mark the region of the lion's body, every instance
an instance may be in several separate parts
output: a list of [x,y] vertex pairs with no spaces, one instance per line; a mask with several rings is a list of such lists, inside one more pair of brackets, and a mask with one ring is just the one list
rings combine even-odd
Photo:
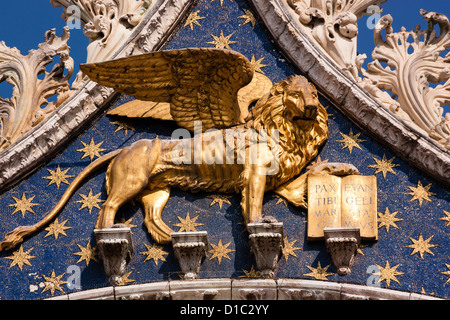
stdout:
[[[256,105],[245,125],[200,134],[191,139],[177,140],[141,140],[126,148],[112,160],[108,168],[106,178],[106,187],[108,195],[97,224],[98,228],[107,227],[113,224],[116,211],[125,202],[134,198],[140,198],[146,212],[146,223],[151,234],[159,242],[166,242],[170,240],[170,230],[162,221],[160,217],[162,209],[161,203],[165,204],[172,187],[193,192],[202,191],[228,193],[237,192],[242,194],[242,212],[247,224],[262,215],[258,208],[262,205],[262,197],[265,191],[272,190],[298,175],[307,163],[317,155],[318,149],[328,136],[326,110],[316,101],[317,114],[314,120],[299,119],[295,124],[287,117],[282,94],[266,96]],[[257,151],[251,147],[257,145],[261,161],[252,161],[251,155]],[[274,131],[278,134],[277,139],[272,139]],[[160,202],[158,206],[154,206],[156,202]],[[267,171],[270,166],[272,171]]]
[[[106,176],[106,188],[108,196],[99,213],[96,228],[107,228],[114,224],[115,215],[120,206],[129,200],[136,199],[142,203],[145,213],[145,223],[154,240],[160,243],[168,243],[171,239],[171,229],[161,220],[161,214],[170,194],[170,188],[174,187],[195,192],[200,190],[226,193],[237,192],[242,194],[241,207],[245,222],[249,223],[261,217],[264,192],[275,189],[279,186],[290,181],[299,174],[306,164],[316,156],[319,148],[328,138],[327,114],[324,108],[319,102],[315,88],[311,86],[304,77],[293,76],[274,85],[270,92],[258,101],[247,119],[245,124],[211,133],[207,132],[190,139],[180,140],[140,140],[105,159],[100,158],[79,175],[83,177],[99,166],[110,161]],[[267,134],[259,153],[264,161],[250,161],[255,154],[250,144],[235,139],[248,134],[261,138],[263,130]],[[80,181],[80,177],[68,190],[58,205],[58,210],[68,198]],[[217,147],[220,138],[224,149],[211,148],[211,143]],[[56,215],[57,209],[47,215],[47,220]],[[14,238],[20,231],[14,231],[6,237]],[[14,241],[5,241],[1,244],[5,248]],[[292,203],[297,203],[297,199],[292,199]],[[204,154],[199,158],[198,151]],[[34,230],[42,224],[35,225]],[[229,158],[230,154],[231,149],[233,157]],[[22,236],[31,233],[27,231]]]

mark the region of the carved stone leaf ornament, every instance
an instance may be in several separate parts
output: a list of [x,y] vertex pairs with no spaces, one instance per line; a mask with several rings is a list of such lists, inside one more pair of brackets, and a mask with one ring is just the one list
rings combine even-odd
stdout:
[[87,63],[94,62],[105,61],[119,48],[127,41],[134,27],[140,23],[144,14],[151,4],[151,0],[142,0],[138,1],[134,0],[49,0],[54,7],[64,7],[64,12],[61,17],[69,24],[79,20],[85,35],[90,39],[90,43],[87,48]]
[[294,9],[303,28],[331,57],[342,69],[346,74],[354,79],[358,79],[358,71],[355,64],[357,43],[358,26],[357,22],[359,18],[366,14],[369,7],[381,4],[387,0],[286,0],[292,9]]
[[[4,42],[0,42],[0,81],[5,81],[13,85],[13,93],[11,98],[0,98],[0,149],[4,149],[16,141],[23,135],[37,125],[67,99],[70,95],[70,90],[68,82],[74,69],[74,61],[69,57],[70,48],[67,44],[70,34],[68,27],[65,27],[61,37],[57,37],[54,29],[47,31],[45,35],[45,42],[41,43],[37,50],[30,50],[27,56],[23,56],[17,48],[8,48]],[[55,63],[51,71],[47,71],[46,67],[53,62],[55,56],[59,56],[61,63]],[[50,102],[46,99],[57,94],[57,100]]]
[[[443,106],[450,104],[450,55],[442,56],[450,46],[450,24],[448,18],[442,14],[421,10],[421,14],[428,23],[428,30],[420,30],[419,24],[414,31],[407,32],[404,27],[399,33],[393,33],[392,26],[393,18],[389,15],[382,17],[374,29],[375,48],[372,54],[373,62],[369,63],[365,71],[359,63],[360,72],[364,76],[363,87],[376,86],[375,95],[383,95],[377,90],[387,90],[392,92],[393,98],[384,95],[384,103],[393,112],[420,132],[442,144],[445,148],[450,149],[450,113],[444,114]],[[439,25],[439,33],[434,29],[435,25]],[[386,30],[386,35],[384,40],[381,33]]]

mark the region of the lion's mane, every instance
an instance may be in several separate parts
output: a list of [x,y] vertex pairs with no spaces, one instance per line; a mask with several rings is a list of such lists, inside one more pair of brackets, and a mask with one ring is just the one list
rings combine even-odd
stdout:
[[317,115],[315,119],[310,121],[303,121],[302,125],[294,124],[287,115],[289,112],[283,102],[283,96],[286,88],[294,81],[299,81],[304,85],[310,85],[305,78],[298,76],[291,76],[286,79],[276,84],[266,96],[259,100],[252,110],[248,124],[255,130],[265,130],[270,134],[271,130],[278,130],[279,134],[279,142],[276,147],[279,161],[279,169],[277,174],[268,176],[267,179],[266,190],[271,190],[297,176],[305,166],[317,155],[319,147],[325,142],[328,137],[328,116],[324,107],[319,102]]

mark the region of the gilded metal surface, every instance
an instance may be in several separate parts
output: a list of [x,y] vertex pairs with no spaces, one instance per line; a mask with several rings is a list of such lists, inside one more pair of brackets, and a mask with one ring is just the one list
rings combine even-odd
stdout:
[[[96,225],[99,230],[113,225],[117,210],[126,202],[137,198],[143,206],[145,213],[145,224],[154,240],[160,243],[169,243],[171,230],[161,219],[162,211],[170,195],[170,188],[175,187],[195,192],[200,190],[223,193],[238,193],[242,194],[241,209],[246,225],[262,217],[262,205],[264,192],[281,186],[281,194],[288,200],[295,202],[295,191],[289,188],[289,182],[300,173],[304,166],[316,156],[319,148],[328,138],[328,117],[324,107],[320,104],[316,90],[303,76],[291,76],[273,85],[266,94],[258,93],[260,99],[249,113],[248,106],[255,97],[248,98],[244,104],[237,93],[250,84],[255,77],[252,65],[244,56],[230,50],[212,49],[184,49],[153,53],[83,66],[83,70],[93,80],[139,99],[170,104],[171,117],[180,125],[190,130],[196,129],[196,121],[201,121],[203,132],[190,139],[173,140],[140,140],[127,147],[109,153],[94,161],[75,178],[54,209],[35,225],[20,227],[7,234],[4,241],[0,243],[0,250],[11,249],[23,241],[23,237],[31,234],[52,220],[63,207],[80,183],[94,170],[107,164],[106,185],[108,197],[101,208]],[[256,150],[250,141],[254,140],[259,143]],[[304,176],[294,184],[304,182]],[[215,131],[207,130],[213,128],[223,128]],[[227,146],[220,150],[217,145]]]
[[376,177],[372,176],[350,175],[343,177],[328,175],[309,175],[308,180],[308,239],[323,239],[324,235],[324,228],[329,227],[359,227],[361,238],[375,240],[378,238],[377,217],[377,190]]

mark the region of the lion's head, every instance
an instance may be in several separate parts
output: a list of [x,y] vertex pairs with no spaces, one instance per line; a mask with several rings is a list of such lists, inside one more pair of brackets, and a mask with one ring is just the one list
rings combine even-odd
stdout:
[[278,156],[280,161],[278,174],[271,177],[272,187],[288,181],[300,173],[304,166],[316,156],[319,148],[328,139],[328,116],[326,111],[319,101],[316,88],[303,76],[293,75],[275,84],[267,95],[260,99],[251,112],[251,119],[248,123],[256,130],[264,129],[268,132],[274,129],[278,130],[279,136]]

